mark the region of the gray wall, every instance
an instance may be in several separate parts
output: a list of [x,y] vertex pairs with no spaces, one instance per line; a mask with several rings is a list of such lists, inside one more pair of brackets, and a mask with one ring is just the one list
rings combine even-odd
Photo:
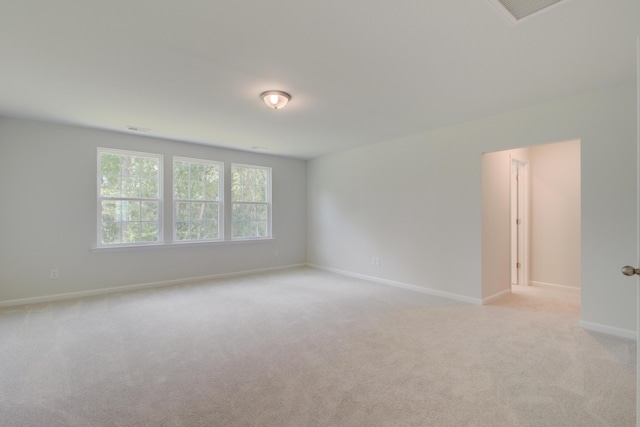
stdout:
[[[569,140],[581,140],[582,178],[581,258],[582,296],[581,320],[584,326],[632,334],[636,327],[636,285],[620,274],[620,266],[636,261],[636,88],[633,82],[622,85],[380,144],[316,159],[309,162],[308,259],[312,264],[481,300],[494,294],[491,288],[483,289],[481,281],[483,269],[491,267],[482,263],[482,239],[492,238],[482,235],[482,153]],[[380,257],[380,265],[372,265],[370,257]]]
[[[202,146],[127,134],[0,117],[0,193],[2,197],[0,255],[0,301],[41,297],[55,294],[93,291],[99,289],[167,281],[298,264],[306,262],[306,161]],[[97,155],[96,150],[98,146],[163,154],[165,165],[165,219],[171,212],[171,155],[268,166],[273,168],[273,240],[265,241],[120,250],[92,251],[96,243],[96,181]],[[49,280],[51,268],[60,268],[59,280]]]

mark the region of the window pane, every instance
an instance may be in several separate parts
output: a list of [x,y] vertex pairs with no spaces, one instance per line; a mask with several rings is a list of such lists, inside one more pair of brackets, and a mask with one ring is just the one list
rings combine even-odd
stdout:
[[213,182],[206,182],[205,185],[205,198],[208,200],[215,200],[215,201],[219,200],[219,188],[218,190],[219,185],[217,181]]
[[201,163],[197,163],[193,162],[195,163],[191,163],[190,176],[191,181],[200,181],[200,182],[204,181],[204,165]]
[[240,221],[233,223],[232,232],[232,237],[243,237],[243,235],[244,223]]
[[270,230],[269,218],[270,196],[270,168],[243,166],[232,166],[232,185],[231,189],[232,207],[232,237],[268,237]]
[[116,201],[102,201],[101,206],[101,210],[102,222],[114,222],[116,218]]
[[255,188],[252,186],[246,186],[244,187],[243,196],[243,201],[255,201]]
[[243,173],[243,185],[255,185],[255,170],[250,168],[244,168]]
[[199,239],[204,238],[204,223],[199,221],[195,222],[192,222],[190,228],[190,239]]
[[140,192],[139,177],[135,176],[132,177],[128,176],[122,176],[122,197],[132,198],[136,198],[140,197]]
[[261,186],[262,186],[266,185],[267,181],[267,171],[266,171],[262,169],[258,169],[255,174],[256,180],[256,185]]
[[140,236],[140,222],[122,222],[122,231],[123,243],[136,243],[141,241]]
[[141,181],[141,197],[146,198],[158,198],[158,182],[157,177],[143,177]]
[[[220,199],[219,189],[220,171],[220,165],[203,160],[185,160],[174,161],[174,195],[176,239],[183,240],[218,238],[217,223],[220,209],[217,203]],[[210,231],[212,226],[208,222],[216,220],[216,231],[214,235]]]
[[217,221],[218,219],[218,205],[214,203],[209,203],[206,205],[205,214],[205,218],[208,220],[213,220]]
[[218,238],[218,222],[216,221],[207,221],[205,224],[205,228],[206,236],[209,238]]
[[115,244],[120,243],[121,228],[121,224],[118,222],[114,223],[103,223],[101,233],[101,244]]
[[128,202],[130,201],[123,201],[122,204],[122,216],[124,220],[129,221],[140,221],[140,202],[134,201]]
[[240,222],[244,220],[244,205],[234,205],[233,207],[232,218],[234,222],[238,221]]
[[149,158],[143,157],[141,160],[141,175],[144,177],[157,178],[159,170],[158,159],[153,158]]
[[266,222],[268,218],[267,214],[268,210],[266,205],[257,205],[256,208],[256,214],[255,218],[258,220]]
[[264,186],[260,186],[255,188],[255,201],[262,202],[267,202],[267,198],[266,187]]
[[205,204],[203,203],[191,203],[191,213],[190,217],[192,221],[197,220],[201,220],[204,218],[204,214]]
[[232,188],[232,201],[242,201],[243,199],[243,190],[241,186],[235,186],[233,187]]
[[176,222],[176,239],[179,240],[188,240],[189,236],[189,223],[187,222]]
[[121,180],[119,175],[103,175],[101,179],[100,191],[100,195],[104,197],[111,197],[120,196],[121,186]]
[[244,223],[243,232],[243,237],[252,237],[256,236],[255,229],[255,227],[253,221],[249,221]]
[[121,159],[118,154],[108,153],[101,153],[100,160],[100,173],[104,174],[108,174],[119,175],[121,168]]
[[158,240],[158,227],[157,222],[141,222],[141,240],[145,242],[152,242]]
[[191,181],[191,188],[190,199],[195,200],[204,200],[204,186],[202,181]]
[[189,163],[181,161],[176,160],[175,162],[174,160],[174,179],[175,181],[180,180],[188,180],[189,178]]
[[143,221],[151,221],[158,222],[158,202],[148,202],[144,201],[146,202],[141,202],[141,213],[140,219]]
[[257,233],[257,237],[266,237],[267,235],[267,226],[266,222],[257,222],[256,225]]
[[[109,152],[99,148],[100,171],[99,180],[100,191],[99,198],[101,206],[101,219],[100,224],[101,240],[100,244],[122,244],[159,241],[160,215],[159,208],[161,199],[160,186],[161,159],[152,155],[141,155],[129,152]],[[105,200],[100,198],[110,198],[113,200]]]
[[189,203],[186,202],[176,203],[176,210],[175,214],[176,218],[176,221],[188,221],[190,217],[190,214]]
[[121,155],[121,175],[126,176],[134,176],[139,175],[136,171],[135,167],[134,166],[132,156],[126,155]]
[[189,197],[189,184],[188,180],[178,180],[174,182],[174,197],[178,199],[188,199]]
[[232,185],[233,187],[240,186],[241,184],[241,169],[233,167],[232,168]]

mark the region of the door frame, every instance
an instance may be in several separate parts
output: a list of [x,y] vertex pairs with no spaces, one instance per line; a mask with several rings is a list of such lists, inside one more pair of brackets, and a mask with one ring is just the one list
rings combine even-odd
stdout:
[[[511,208],[510,215],[510,272],[511,284],[529,286],[529,253],[528,249],[529,235],[529,162],[521,159],[511,154],[510,159],[510,204]],[[520,268],[517,267],[516,263],[520,263]]]

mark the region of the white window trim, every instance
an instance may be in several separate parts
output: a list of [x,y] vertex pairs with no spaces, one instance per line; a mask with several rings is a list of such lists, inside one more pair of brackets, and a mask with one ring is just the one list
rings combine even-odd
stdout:
[[[268,173],[267,179],[266,202],[234,202],[232,194],[233,181],[231,180],[229,187],[229,195],[231,210],[231,216],[230,223],[231,225],[229,237],[230,241],[251,241],[273,239],[272,222],[272,167],[237,163],[231,163],[231,172],[234,167],[266,170]],[[267,206],[267,236],[261,237],[257,236],[239,237],[233,237],[233,204],[261,204]]]
[[[225,240],[225,229],[224,225],[225,211],[224,213],[225,205],[224,201],[225,197],[224,173],[225,174],[224,162],[204,159],[172,156],[172,177],[171,181],[172,191],[172,243],[180,245],[210,242],[219,242]],[[176,161],[181,161],[193,163],[216,165],[218,168],[218,194],[219,196],[217,201],[206,200],[176,199],[175,194],[175,165]],[[191,202],[218,203],[218,238],[202,239],[193,239],[177,240],[176,211],[176,202]]]
[[[143,246],[158,246],[164,244],[164,205],[163,201],[164,197],[163,176],[164,157],[160,154],[108,148],[102,147],[97,147],[97,154],[96,189],[97,201],[96,210],[97,216],[96,221],[97,227],[96,244],[96,248],[125,248]],[[101,196],[101,166],[100,162],[102,153],[118,154],[132,156],[137,156],[154,158],[158,159],[158,199],[150,199],[158,201],[158,240],[151,242],[141,242],[110,244],[102,244],[102,200],[147,200],[149,199],[127,198],[119,198],[105,197]]]

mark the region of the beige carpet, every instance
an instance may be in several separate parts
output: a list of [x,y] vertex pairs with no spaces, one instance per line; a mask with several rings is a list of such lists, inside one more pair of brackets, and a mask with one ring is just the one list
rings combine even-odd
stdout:
[[521,290],[492,305],[480,307],[310,269],[298,269],[269,274],[54,303],[0,309],[0,426],[550,426],[635,426],[635,342],[585,331],[578,327],[579,294],[534,288]]

